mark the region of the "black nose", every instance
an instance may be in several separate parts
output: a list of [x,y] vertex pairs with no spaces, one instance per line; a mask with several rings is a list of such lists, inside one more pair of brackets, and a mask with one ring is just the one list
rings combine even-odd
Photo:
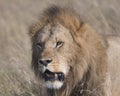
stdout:
[[45,66],[46,66],[53,61],[50,59],[45,60],[41,59],[39,61],[40,65],[41,64]]

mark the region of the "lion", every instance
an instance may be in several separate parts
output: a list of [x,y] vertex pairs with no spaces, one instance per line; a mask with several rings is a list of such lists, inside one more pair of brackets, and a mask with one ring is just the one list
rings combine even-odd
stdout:
[[76,12],[71,10],[72,9],[57,7],[56,5],[45,10],[39,21],[34,26],[30,28],[30,32],[32,43],[32,67],[35,73],[36,77],[38,77],[41,82],[43,82],[44,86],[43,86],[47,92],[47,96],[109,96],[111,95],[110,84],[110,80],[107,57],[107,44],[103,38],[87,24],[85,22],[81,21],[80,17]]

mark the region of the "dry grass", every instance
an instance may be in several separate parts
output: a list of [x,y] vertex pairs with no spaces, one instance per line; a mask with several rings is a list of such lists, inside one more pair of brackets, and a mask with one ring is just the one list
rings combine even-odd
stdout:
[[[57,4],[63,6],[73,7],[77,12],[81,14],[81,18],[83,18],[83,20],[87,22],[100,33],[105,34],[119,34],[120,32],[120,18],[119,20],[120,14],[120,9],[119,7],[120,1],[118,0],[71,0],[67,1],[63,0],[55,1],[57,0],[0,0],[0,96],[41,96],[42,92],[40,87],[41,85],[35,80],[33,72],[32,72],[30,67],[31,57],[31,50],[30,39],[27,33],[29,25],[36,21],[36,20],[44,8],[45,8],[51,4]],[[119,94],[114,95],[119,96]]]

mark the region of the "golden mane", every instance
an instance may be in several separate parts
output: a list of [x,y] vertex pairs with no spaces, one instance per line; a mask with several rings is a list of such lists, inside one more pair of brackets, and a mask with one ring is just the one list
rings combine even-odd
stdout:
[[54,24],[59,23],[66,27],[72,31],[74,31],[74,32],[78,30],[79,30],[80,27],[82,23],[80,20],[80,16],[74,11],[69,9],[70,8],[63,8],[55,6],[53,7],[51,7],[45,10],[42,15],[38,22],[32,27],[30,29],[30,33],[33,37],[35,33],[39,31],[42,27],[50,23]]

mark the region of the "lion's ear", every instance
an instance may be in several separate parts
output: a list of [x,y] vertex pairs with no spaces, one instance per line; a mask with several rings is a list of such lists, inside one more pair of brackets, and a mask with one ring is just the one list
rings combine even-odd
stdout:
[[45,25],[48,19],[47,17],[41,17],[38,22],[34,23],[36,24],[31,24],[33,25],[29,27],[29,35],[32,37],[34,37],[37,32]]
[[28,28],[28,33],[30,37],[33,37],[35,33],[33,30],[33,25]]
[[82,23],[78,32],[77,35],[85,40],[87,40],[88,41],[96,38],[97,34],[95,31],[95,30],[92,29],[88,24],[84,23]]
[[35,37],[33,36],[40,30],[43,25],[40,21],[34,24],[31,24],[33,25],[29,27],[29,34],[31,37]]

